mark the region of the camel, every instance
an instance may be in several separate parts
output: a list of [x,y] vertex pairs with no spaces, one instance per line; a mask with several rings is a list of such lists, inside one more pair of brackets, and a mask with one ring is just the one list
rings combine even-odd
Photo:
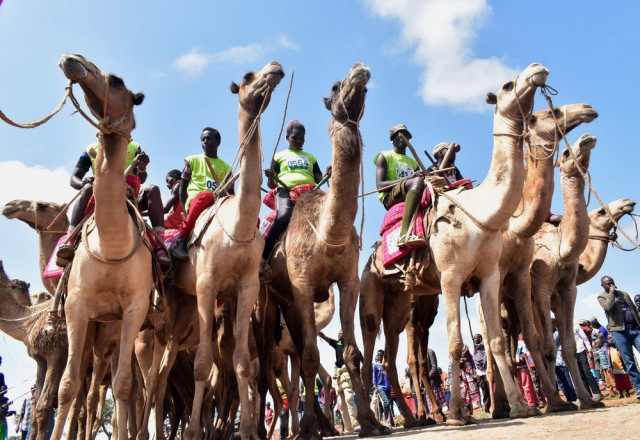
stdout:
[[[487,102],[495,104],[493,133],[494,145],[491,167],[483,183],[474,189],[442,194],[435,202],[432,225],[425,224],[425,230],[432,229],[428,249],[415,253],[422,266],[415,284],[406,287],[413,295],[436,295],[442,292],[445,302],[449,352],[452,365],[452,390],[459,389],[459,363],[463,346],[460,325],[460,297],[479,290],[483,309],[488,325],[489,345],[495,354],[497,364],[506,388],[510,407],[510,418],[526,417],[540,413],[526,405],[510,373],[504,353],[504,342],[501,334],[499,310],[499,293],[500,281],[499,260],[502,248],[502,230],[516,210],[520,201],[524,184],[524,169],[521,137],[526,115],[531,112],[535,90],[545,83],[548,71],[544,66],[534,63],[525,69],[515,80],[506,82],[497,95],[489,94]],[[377,248],[362,273],[361,306],[364,296],[374,310],[361,309],[361,324],[366,345],[371,343],[372,328],[377,328],[375,304],[383,301],[388,288],[389,294],[403,295],[404,283],[398,276],[382,277],[375,261],[380,259]],[[463,411],[464,403],[459,393],[452,393],[447,425],[460,425],[475,423],[475,419]],[[393,367],[386,371],[393,387],[399,390],[397,374]],[[394,358],[395,353],[384,353]],[[365,359],[365,365],[371,360]]]
[[[590,223],[589,232],[589,240],[586,248],[580,256],[578,274],[576,280],[576,285],[581,285],[594,277],[601,268],[604,262],[608,247],[608,243],[613,240],[610,231],[615,225],[603,207],[592,211],[589,214]],[[610,212],[617,222],[623,215],[632,213],[636,203],[631,200],[623,198],[610,203],[607,205]]]
[[65,311],[69,338],[68,360],[59,391],[59,412],[52,438],[59,440],[74,399],[77,394],[84,376],[80,371],[85,337],[90,321],[100,322],[122,320],[122,330],[120,335],[118,369],[113,378],[113,392],[116,402],[116,418],[119,438],[127,437],[127,404],[133,383],[131,361],[134,341],[147,315],[153,286],[150,249],[141,243],[144,232],[129,215],[126,203],[126,188],[124,176],[126,147],[135,124],[132,107],[142,103],[144,95],[131,92],[120,77],[103,72],[93,63],[80,55],[63,55],[59,65],[69,80],[80,85],[91,113],[100,120],[99,146],[96,159],[94,188],[95,210],[93,218],[86,223],[82,235],[83,245],[78,247],[69,274]]
[[[288,228],[281,238],[280,250],[276,250],[271,261],[272,279],[269,286],[281,298],[280,305],[301,359],[303,378],[306,390],[304,414],[300,422],[300,435],[304,438],[318,437],[318,425],[314,413],[317,404],[313,390],[319,366],[319,354],[317,346],[317,331],[314,313],[314,303],[326,300],[328,288],[336,281],[340,292],[340,318],[344,339],[344,357],[358,401],[358,420],[362,428],[361,435],[376,435],[389,432],[375,418],[368,406],[368,395],[363,388],[359,373],[360,354],[356,345],[353,319],[359,286],[357,271],[358,261],[358,237],[353,224],[357,213],[357,200],[362,154],[362,142],[358,123],[364,112],[366,85],[370,77],[369,69],[360,62],[353,66],[345,79],[333,85],[330,98],[325,98],[325,106],[333,115],[328,125],[333,147],[332,174],[333,181],[327,193],[317,190],[305,194],[296,202]],[[331,427],[324,434],[333,434],[335,430]]]
[[[534,234],[539,230],[548,214],[551,206],[554,185],[553,166],[553,154],[564,134],[568,133],[583,123],[589,123],[599,116],[589,104],[570,104],[536,112],[528,118],[527,125],[529,129],[527,171],[521,206],[510,220],[508,229],[503,232],[503,245],[500,261],[501,284],[500,299],[508,313],[507,328],[510,341],[517,341],[518,335],[521,329],[524,340],[539,371],[548,402],[547,412],[553,412],[577,409],[574,405],[561,399],[554,383],[549,381],[542,355],[542,348],[539,331],[535,326],[531,294],[530,266],[534,251]],[[493,412],[499,414],[506,411],[505,398],[502,387],[497,387],[492,399]],[[493,373],[492,352],[488,349],[488,383],[493,384]],[[513,349],[504,354],[508,357],[516,355]]]
[[39,263],[41,279],[44,287],[49,293],[53,295],[59,278],[55,278],[43,279],[45,268],[54,249],[59,239],[66,234],[69,224],[68,220],[66,216],[62,216],[56,224],[52,226],[51,230],[46,229],[51,223],[66,206],[51,202],[41,201],[19,200],[12,200],[5,205],[1,214],[9,219],[18,219],[25,223],[36,231],[39,237]]
[[0,310],[0,329],[9,336],[25,344],[29,355],[36,361],[37,368],[36,383],[36,394],[37,403],[34,409],[30,440],[45,440],[45,430],[53,405],[67,354],[67,340],[66,327],[62,323],[55,326],[53,332],[49,333],[45,331],[47,317],[48,303],[39,304],[31,307],[20,304],[11,293],[11,282],[4,272],[4,266],[0,260],[0,300],[3,304]]
[[[257,437],[256,420],[253,420],[254,402],[249,399],[250,374],[249,337],[250,317],[259,292],[258,266],[265,240],[257,233],[256,222],[260,209],[261,159],[259,121],[260,111],[266,109],[270,101],[272,89],[276,87],[285,74],[280,63],[272,62],[259,71],[245,74],[241,85],[232,83],[231,91],[239,96],[239,137],[243,148],[241,156],[237,191],[220,206],[215,218],[203,236],[200,245],[189,250],[189,259],[177,264],[174,285],[197,297],[200,341],[210,341],[213,328],[213,310],[217,298],[237,297],[237,308],[235,326],[235,347],[233,359],[242,408],[240,434],[243,438]],[[205,385],[213,364],[213,348],[211,343],[203,343],[198,346],[194,369],[196,383],[191,422],[185,434],[188,439],[198,438],[203,434],[200,425],[201,408],[205,391]]]
[[10,282],[10,286],[11,292],[17,302],[21,305],[28,307],[32,305],[31,297],[29,291],[30,284],[25,281],[17,279],[11,279]]
[[[585,249],[589,239],[589,221],[584,194],[585,181],[578,167],[587,173],[591,152],[596,143],[596,138],[589,134],[584,134],[571,146],[566,148],[559,158],[559,162],[564,206],[564,216],[558,227],[545,223],[535,235],[535,248],[530,270],[533,300],[541,323],[543,340],[543,352],[547,366],[547,372],[550,384],[555,384],[555,362],[557,349],[554,340],[550,312],[554,312],[563,349],[563,358],[573,378],[580,378],[576,356],[576,344],[573,332],[574,307],[577,295],[576,280],[580,256]],[[574,385],[582,408],[602,407],[604,403],[593,400],[581,380],[575,380]]]

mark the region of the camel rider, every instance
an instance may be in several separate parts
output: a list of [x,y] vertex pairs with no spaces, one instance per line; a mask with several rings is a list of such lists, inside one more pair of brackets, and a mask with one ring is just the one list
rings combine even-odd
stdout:
[[170,229],[179,229],[181,226],[183,221],[182,208],[179,197],[181,178],[181,170],[175,169],[168,172],[165,179],[167,187],[170,191],[170,195],[164,205],[164,213],[166,216],[164,222],[165,228]]
[[278,239],[288,225],[294,206],[290,196],[290,190],[297,186],[305,184],[318,184],[322,179],[322,173],[314,155],[302,150],[305,140],[306,129],[302,123],[296,120],[291,120],[286,127],[286,139],[289,145],[289,149],[276,153],[269,169],[264,171],[268,179],[268,186],[272,189],[276,188],[276,217],[265,241],[262,267],[272,252]]
[[407,146],[403,137],[398,135],[402,133],[407,140],[413,137],[404,124],[399,124],[390,129],[390,139],[393,145],[393,150],[384,151],[378,154],[374,159],[376,166],[376,185],[378,189],[389,187],[383,191],[378,192],[379,198],[383,205],[388,210],[394,205],[404,201],[405,204],[400,233],[397,243],[398,247],[427,245],[426,239],[415,235],[409,232],[409,227],[414,214],[419,206],[420,199],[425,186],[423,175],[416,160],[406,155]]
[[[455,165],[456,153],[460,151],[461,148],[459,144],[453,143],[441,142],[434,147],[432,154],[436,161],[436,163],[427,169],[427,173],[431,173],[438,169],[454,167],[452,169],[438,174],[445,178],[448,184],[450,185],[456,182],[464,179],[459,170]],[[443,161],[449,148],[453,147],[453,152],[449,155],[449,159],[443,168]]]
[[[150,219],[152,226],[162,241],[164,237],[164,226],[161,195],[157,185],[147,185],[144,191],[140,191],[140,179],[137,173],[146,172],[146,168],[150,160],[147,154],[142,151],[141,146],[137,142],[131,141],[127,146],[127,151],[125,161],[125,177],[127,184],[133,188],[143,206],[140,210],[146,212]],[[70,179],[70,185],[75,189],[82,192],[73,207],[69,225],[69,234],[78,226],[84,217],[86,209],[93,194],[93,188],[94,176],[86,176],[90,168],[95,175],[95,160],[99,144],[95,143],[88,146],[78,160]],[[75,243],[75,239],[59,247],[57,255],[59,259],[70,261],[73,257]],[[160,262],[164,264],[170,263],[170,258],[159,243],[154,251]]]
[[[200,137],[203,153],[186,157],[181,177],[179,196],[181,206],[186,217],[180,229],[179,238],[173,251],[174,256],[180,259],[188,258],[187,246],[189,237],[199,216],[205,209],[213,204],[217,196],[213,192],[220,186],[224,186],[231,177],[231,167],[224,161],[218,157],[218,149],[221,143],[221,136],[218,130],[207,126],[202,132]],[[227,189],[228,193],[233,194],[233,186]]]

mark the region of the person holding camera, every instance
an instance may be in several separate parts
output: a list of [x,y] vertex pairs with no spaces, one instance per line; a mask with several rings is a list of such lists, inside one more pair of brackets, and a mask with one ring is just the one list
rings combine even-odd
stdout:
[[620,354],[636,391],[637,398],[640,402],[640,373],[635,361],[633,353],[633,345],[640,351],[640,314],[638,309],[627,292],[618,290],[613,279],[609,276],[605,276],[601,278],[601,285],[605,291],[598,296],[598,301],[604,310],[608,320],[609,334]]
[[[140,211],[144,211],[149,218],[153,228],[161,240],[164,240],[164,217],[160,189],[154,185],[147,185],[141,193],[140,173],[146,175],[146,168],[150,161],[149,156],[144,152],[139,144],[132,140],[127,146],[125,161],[125,178],[127,185],[133,189],[136,198],[142,206]],[[98,152],[99,142],[88,146],[78,160],[70,179],[70,185],[82,193],[72,208],[69,224],[69,234],[71,234],[84,218],[93,194],[94,175],[86,175],[90,169],[95,173],[95,160]],[[59,259],[70,261],[73,257],[75,245],[75,238],[60,246],[57,255]],[[154,251],[160,262],[164,264],[171,263],[169,258],[162,246],[158,243]]]

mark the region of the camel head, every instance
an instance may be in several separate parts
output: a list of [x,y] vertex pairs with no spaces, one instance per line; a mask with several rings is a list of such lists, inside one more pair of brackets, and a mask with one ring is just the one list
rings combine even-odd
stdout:
[[334,121],[344,125],[349,122],[358,123],[364,111],[365,101],[365,96],[367,91],[366,86],[370,78],[370,69],[362,63],[356,63],[350,70],[346,78],[341,82],[337,82],[333,84],[330,97],[324,99],[325,107],[330,110]]
[[144,93],[134,93],[127,89],[122,78],[112,74],[108,74],[100,70],[95,64],[78,54],[62,55],[58,65],[70,81],[80,85],[84,93],[86,102],[92,114],[101,122],[107,121],[110,126],[115,128],[122,132],[130,133],[136,125],[133,115],[133,106],[141,104],[144,99]]
[[597,141],[596,137],[590,134],[583,134],[574,144],[566,148],[560,156],[558,161],[561,173],[564,177],[570,177],[579,175],[578,165],[585,173],[588,170],[591,151],[595,146]]
[[[590,225],[597,230],[608,233],[615,225],[603,207],[590,212],[589,215],[590,221]],[[626,198],[622,198],[607,204],[608,209],[613,217],[617,221],[626,214],[630,214],[633,212],[636,202]]]
[[285,74],[280,62],[274,61],[264,66],[261,71],[251,72],[247,72],[243,77],[241,84],[239,85],[234,82],[231,83],[230,89],[233,94],[238,94],[240,105],[243,110],[253,117],[257,116],[261,108],[265,109],[268,105],[271,97],[271,93],[267,93],[267,89],[274,89],[280,82]]
[[589,123],[598,117],[598,113],[589,104],[571,104],[553,108],[553,110],[549,109],[540,110],[534,113],[529,117],[530,141],[531,145],[540,145],[551,146],[562,140],[562,131],[566,134],[583,123]]
[[9,219],[16,218],[26,223],[31,227],[37,230],[43,229],[47,227],[62,210],[67,205],[61,205],[51,202],[23,200],[12,200],[5,205],[2,211],[2,215]]
[[550,71],[542,65],[534,62],[525,69],[513,80],[505,82],[497,94],[489,93],[487,96],[487,103],[496,105],[495,112],[519,123],[522,123],[525,116],[530,113],[533,107],[534,99],[534,95],[537,88],[546,84],[546,79]]
[[17,279],[13,279],[11,282],[10,287],[13,295],[17,302],[24,306],[30,307],[32,304],[31,299],[29,293],[30,284],[22,280]]
[[47,292],[43,291],[39,292],[33,296],[34,300],[33,303],[37,305],[37,304],[41,304],[52,299],[53,297],[52,295]]

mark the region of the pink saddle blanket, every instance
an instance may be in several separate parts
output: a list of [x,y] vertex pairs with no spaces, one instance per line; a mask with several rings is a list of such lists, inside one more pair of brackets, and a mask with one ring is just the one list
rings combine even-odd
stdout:
[[[399,237],[405,205],[405,203],[401,202],[391,207],[384,217],[382,225],[380,229],[380,234],[382,237],[382,257],[383,265],[387,267],[405,256],[413,249],[409,247],[398,248],[397,241]],[[420,209],[417,214],[412,231],[414,235],[425,237],[425,232],[423,222],[423,209],[431,205],[431,197],[428,187],[424,192],[420,204]]]
[[69,234],[67,233],[61,237],[58,241],[50,258],[45,268],[43,275],[43,279],[59,278],[62,276],[64,268],[57,265],[56,262],[56,255],[60,246],[67,240]]
[[[265,216],[259,223],[259,230],[262,236],[266,239],[276,217],[275,205],[276,199],[276,189],[271,189],[263,198],[263,203],[268,207],[274,210]],[[291,189],[289,194],[291,199],[294,204],[300,196],[314,189],[316,185],[310,184],[301,184]]]

